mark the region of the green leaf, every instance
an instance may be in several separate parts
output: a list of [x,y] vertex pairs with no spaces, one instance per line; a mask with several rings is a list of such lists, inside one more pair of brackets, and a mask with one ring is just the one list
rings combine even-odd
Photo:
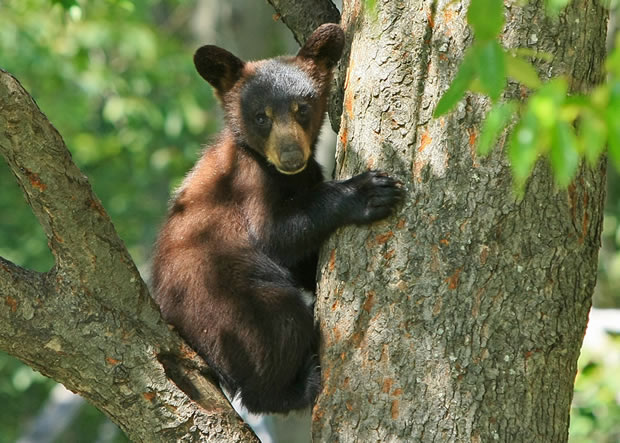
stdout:
[[506,54],[507,75],[531,89],[537,89],[541,86],[541,82],[537,73],[531,63],[522,58],[510,54]]
[[560,115],[561,108],[566,98],[568,84],[564,78],[558,77],[546,83],[530,98],[528,106],[538,120],[541,126],[548,129],[554,127]]
[[475,74],[474,60],[472,54],[472,50],[471,49],[467,51],[456,75],[448,89],[444,92],[435,109],[433,115],[436,118],[449,112],[457,102],[459,102],[464,95],[469,85],[474,78]]
[[556,184],[563,188],[569,185],[575,175],[579,162],[579,156],[577,150],[577,140],[572,126],[565,121],[559,120],[553,129],[551,141],[550,158]]
[[496,40],[492,40],[483,45],[474,52],[478,57],[478,61],[477,65],[478,71],[482,85],[485,91],[494,102],[498,99],[506,86],[506,71],[504,51],[500,44]]
[[550,52],[538,51],[536,49],[528,48],[516,48],[511,50],[515,56],[520,57],[527,57],[538,58],[545,61],[549,62],[553,60],[553,56]]
[[537,119],[531,112],[527,112],[522,118],[512,133],[508,149],[508,154],[515,182],[520,189],[523,185],[531,172],[537,159],[538,155],[537,147],[538,129]]
[[579,144],[584,155],[590,166],[594,166],[605,148],[605,144],[607,137],[607,130],[605,122],[601,121],[593,112],[586,112],[582,113],[578,128]]
[[615,46],[614,48],[607,58],[606,63],[605,61],[606,68],[608,72],[617,76],[620,76],[620,33],[618,33],[616,37]]
[[364,0],[364,4],[367,11],[372,14],[375,15],[376,15],[376,0]]
[[516,104],[513,102],[497,103],[488,113],[486,118],[483,124],[477,150],[478,154],[482,156],[487,156],[500,134],[509,122],[516,109]]
[[609,105],[606,111],[606,119],[608,131],[608,144],[610,157],[614,166],[618,172],[620,169],[620,80],[615,79],[610,84],[610,90]]
[[77,5],[77,1],[75,0],[52,0],[52,3],[55,4],[60,4],[65,10],[69,10],[72,6],[76,6]]
[[503,0],[472,0],[467,12],[467,19],[474,31],[475,36],[477,40],[490,40],[499,35],[502,30],[504,22],[504,13]]
[[569,0],[546,0],[546,4],[548,13],[553,16],[557,15],[561,10],[565,8],[568,3],[571,1]]

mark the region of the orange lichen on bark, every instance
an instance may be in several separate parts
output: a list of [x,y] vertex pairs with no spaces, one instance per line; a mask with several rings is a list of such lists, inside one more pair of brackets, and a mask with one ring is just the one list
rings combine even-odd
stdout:
[[348,411],[352,411],[353,409],[353,408],[352,404],[348,401],[347,402],[346,400],[345,405]]
[[54,240],[58,243],[64,243],[64,242],[63,238],[58,235],[56,231],[53,231],[52,234],[54,238]]
[[337,310],[339,306],[339,301],[337,300],[332,304],[331,309],[333,311]]
[[391,413],[392,419],[397,419],[399,416],[399,400],[393,400],[392,402],[391,409]]
[[312,418],[313,423],[314,422],[317,422],[321,420],[324,415],[324,410],[323,410],[317,406],[316,405],[313,411]]
[[476,148],[475,147],[475,146],[477,138],[477,132],[475,128],[469,128],[468,131],[469,135],[469,139],[468,141],[470,149]]
[[382,392],[387,393],[391,390],[393,383],[393,379],[391,378],[386,378],[383,383],[382,390]]
[[480,166],[480,165],[477,159],[476,144],[478,133],[476,129],[474,128],[469,128],[468,131],[469,137],[469,141],[468,141],[470,153],[472,160],[472,166],[476,168]]
[[427,161],[423,160],[415,160],[413,164],[413,174],[416,179],[417,182],[421,184],[422,180],[421,172],[424,167],[427,163]]
[[346,125],[343,125],[342,130],[341,128],[339,136],[341,145],[343,148],[343,150],[346,150],[346,147],[348,139],[348,131]]
[[18,304],[17,300],[10,296],[7,296],[5,299],[5,303],[10,309],[12,313],[16,312]]
[[434,20],[432,11],[429,9],[428,8],[426,12],[427,16],[428,24],[431,29],[434,28]]
[[350,61],[349,66],[346,73],[345,81],[343,86],[344,90],[344,108],[346,112],[348,119],[350,120],[354,118],[353,109],[354,95],[351,87],[350,86],[351,74],[354,70],[354,60],[353,57]]
[[457,268],[453,274],[449,277],[446,280],[449,289],[453,290],[457,288],[459,284],[459,277],[462,270],[462,268]]
[[185,358],[192,359],[196,357],[197,353],[191,348],[184,344],[182,344],[180,349],[181,353]]
[[428,129],[422,134],[421,138],[420,145],[416,151],[421,152],[431,143],[432,139],[428,130]]
[[103,207],[99,201],[95,198],[90,200],[88,206],[92,209],[96,210],[102,217],[107,219],[108,218]]
[[397,229],[401,229],[405,227],[406,223],[406,219],[405,218],[401,218],[396,225],[396,227]]
[[369,314],[372,309],[372,308],[375,304],[375,295],[376,295],[374,291],[370,291],[367,293],[367,297],[362,307],[364,311],[368,312]]
[[330,254],[330,256],[328,264],[328,268],[330,272],[334,272],[333,271],[335,267],[335,257],[336,251],[337,250],[333,249]]
[[27,169],[24,169],[24,171],[27,176],[30,183],[33,187],[37,189],[41,192],[43,192],[46,190],[47,186],[46,184],[42,182],[39,175]]
[[349,88],[345,93],[344,102],[344,107],[346,112],[349,119],[353,119],[354,115],[353,110],[353,105],[354,99],[353,95],[350,90]]
[[480,263],[484,265],[486,263],[488,256],[489,247],[485,245],[483,246],[482,246],[480,255],[479,260],[480,258]]
[[146,392],[142,394],[145,399],[150,402],[153,401],[156,395],[154,392]]
[[393,230],[392,232],[391,230],[387,232],[386,233],[377,235],[374,240],[377,245],[382,245],[386,243],[390,238],[394,236]]
[[113,366],[118,364],[119,362],[120,364],[120,360],[110,357],[106,357],[106,361],[109,365],[113,365]]
[[443,303],[442,298],[438,298],[433,307],[433,312],[432,310],[433,316],[436,316],[440,314],[442,306]]
[[341,332],[337,327],[333,327],[335,328],[332,328],[332,335],[335,341],[339,341],[341,337]]
[[360,332],[356,332],[352,335],[351,339],[355,348],[358,348],[362,340],[363,336]]

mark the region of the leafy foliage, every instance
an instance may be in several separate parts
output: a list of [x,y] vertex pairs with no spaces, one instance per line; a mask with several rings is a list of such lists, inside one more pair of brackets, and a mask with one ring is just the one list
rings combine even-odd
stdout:
[[579,360],[570,425],[570,443],[610,442],[616,442],[620,440],[620,399],[617,394],[620,390],[620,379],[618,375],[620,368],[620,339],[616,337],[609,343],[609,348],[603,353],[590,352],[582,353]]
[[[139,268],[148,277],[149,255],[170,194],[191,167],[202,148],[219,126],[218,112],[211,89],[194,71],[192,53],[200,44],[190,25],[196,14],[196,3],[178,0],[4,0],[0,2],[0,66],[17,77],[63,136],[77,164],[87,176]],[[0,161],[0,255],[26,268],[46,271],[54,264],[45,237],[8,168]],[[0,414],[0,443],[16,441],[29,419],[35,416],[53,383],[12,358],[0,353],[0,404],[4,405]],[[262,42],[240,35],[255,56],[282,53],[291,38],[283,24],[274,24],[270,7],[259,2],[263,15],[235,19],[239,26],[251,20],[254,27],[267,25]],[[104,417],[90,406],[81,411],[80,417],[60,442],[94,441],[93,435]],[[226,3],[227,11],[240,6]],[[243,4],[244,9],[254,11],[256,7]],[[206,18],[213,27],[217,21]],[[237,42],[231,39],[228,43],[234,47]]]
[[[539,156],[548,156],[557,186],[563,188],[570,184],[576,173],[582,156],[591,166],[597,162],[607,143],[612,164],[620,171],[620,34],[606,64],[609,80],[587,95],[569,95],[568,82],[565,78],[554,78],[543,84],[534,68],[524,56],[542,55],[525,50],[509,52],[500,45],[498,39],[504,23],[502,0],[473,0],[468,8],[467,19],[474,32],[475,42],[468,50],[453,81],[436,106],[433,116],[438,117],[450,111],[468,90],[486,94],[494,104],[488,114],[478,142],[478,153],[486,156],[497,139],[513,119],[517,122],[509,142],[508,153],[512,168],[516,192],[522,194],[526,182]],[[497,104],[506,86],[507,76],[533,91],[526,102],[508,101],[501,105]],[[547,0],[549,13],[556,13],[567,4],[567,0]]]

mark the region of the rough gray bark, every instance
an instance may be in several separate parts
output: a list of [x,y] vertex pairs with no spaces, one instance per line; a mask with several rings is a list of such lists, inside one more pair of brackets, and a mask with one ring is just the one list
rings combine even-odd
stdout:
[[0,257],[0,349],[12,355],[85,397],[117,423],[133,441],[156,442],[185,441],[255,441],[253,433],[244,425],[218,389],[208,378],[208,369],[190,348],[164,323],[127,251],[85,177],[73,163],[61,137],[15,78],[0,69],[0,150],[24,192],[27,201],[42,225],[55,258],[55,266],[47,273],[29,272]]
[[[523,201],[516,201],[511,194],[510,174],[500,146],[488,159],[477,159],[473,150],[485,101],[469,96],[453,114],[436,122],[429,117],[471,38],[465,24],[464,5],[423,3],[401,0],[377,2],[376,11],[365,10],[359,0],[344,1],[343,22],[351,47],[347,75],[342,77],[344,108],[338,153],[338,176],[348,176],[371,167],[389,170],[406,183],[409,199],[396,216],[371,228],[343,228],[325,249],[317,309],[324,337],[323,364],[324,391],[314,411],[315,441],[565,441],[572,384],[595,276],[602,207],[604,171],[583,169],[568,191],[556,191],[545,163],[538,164]],[[108,414],[135,441],[205,440],[246,441],[252,437],[219,393],[202,375],[205,366],[161,320],[124,246],[81,172],[74,166],[62,140],[15,79],[0,70],[0,148],[46,232],[57,266],[43,274],[24,270],[0,258],[0,348],[80,393]],[[539,67],[544,74],[569,73],[575,91],[600,81],[600,66],[604,53],[604,10],[594,2],[578,0],[555,22],[544,18],[541,4],[509,5],[504,45],[530,46],[551,52],[555,59]]]
[[288,0],[267,0],[273,7],[281,19],[291,30],[297,42],[302,45],[317,27],[325,23],[339,23],[340,19],[340,14],[337,8],[331,0],[316,0],[310,1]]
[[[317,305],[323,338],[322,365],[324,389],[314,410],[314,441],[459,441],[558,442],[567,440],[570,402],[577,361],[595,279],[603,200],[604,168],[583,168],[567,191],[557,191],[545,161],[537,165],[522,202],[514,199],[503,139],[489,158],[479,159],[474,151],[486,100],[469,95],[451,115],[433,121],[432,110],[453,77],[462,55],[472,38],[465,19],[466,5],[452,2],[420,2],[409,0],[378,1],[373,12],[359,0],[344,3],[342,21],[351,45],[344,85],[344,104],[337,151],[336,176],[345,178],[372,167],[388,171],[404,181],[408,197],[404,207],[392,218],[366,229],[350,228],[340,230],[323,250]],[[542,76],[567,74],[574,90],[583,90],[602,80],[601,63],[604,58],[606,11],[596,2],[577,0],[556,21],[545,18],[543,2],[507,4],[503,43],[509,47],[532,47],[553,54],[552,61],[538,64]],[[527,92],[512,84],[509,93],[518,96]]]

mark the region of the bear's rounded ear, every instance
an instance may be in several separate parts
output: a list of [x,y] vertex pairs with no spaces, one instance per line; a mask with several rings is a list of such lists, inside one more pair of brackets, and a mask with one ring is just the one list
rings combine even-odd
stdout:
[[344,33],[342,29],[339,25],[331,23],[327,23],[320,26],[314,31],[300,50],[297,55],[298,57],[311,59],[318,63],[325,63],[329,69],[334,66],[341,57],[344,44]]
[[244,62],[228,51],[213,45],[206,45],[199,48],[194,55],[194,63],[197,70],[200,75],[215,88],[217,92],[221,95],[230,90],[241,76]]

